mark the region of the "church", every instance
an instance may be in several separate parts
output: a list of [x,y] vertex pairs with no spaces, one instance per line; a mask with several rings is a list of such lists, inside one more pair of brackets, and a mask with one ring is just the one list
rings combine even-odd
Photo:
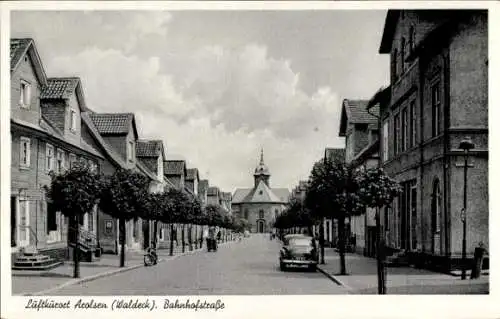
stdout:
[[269,232],[273,229],[273,224],[276,218],[284,209],[289,199],[290,193],[288,189],[284,188],[271,188],[270,183],[271,174],[264,162],[263,150],[261,150],[260,161],[255,170],[254,175],[254,186],[251,188],[240,188],[235,190],[232,203],[232,210],[234,215],[247,220],[251,226],[251,232],[256,233],[262,233]]

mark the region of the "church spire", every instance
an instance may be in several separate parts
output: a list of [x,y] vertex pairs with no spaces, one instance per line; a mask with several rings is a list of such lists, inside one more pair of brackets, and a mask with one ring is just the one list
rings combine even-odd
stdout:
[[263,149],[264,148],[261,148],[260,161],[259,165],[260,163],[260,165],[264,165]]

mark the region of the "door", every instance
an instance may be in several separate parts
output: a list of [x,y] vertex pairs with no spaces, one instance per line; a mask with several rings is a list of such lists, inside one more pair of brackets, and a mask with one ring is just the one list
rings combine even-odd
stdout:
[[17,200],[15,196],[11,196],[11,203],[10,201],[11,207],[11,247],[13,247],[17,246],[17,219],[18,221],[17,214]]
[[19,215],[18,222],[19,220],[18,227],[18,243],[20,247],[25,247],[29,245],[30,241],[30,228],[29,230],[30,225],[29,221],[30,219],[29,207],[29,203],[26,197],[20,197],[18,201],[18,217]]
[[259,233],[263,233],[264,231],[264,222],[261,220],[259,220],[257,226],[258,224],[258,231]]

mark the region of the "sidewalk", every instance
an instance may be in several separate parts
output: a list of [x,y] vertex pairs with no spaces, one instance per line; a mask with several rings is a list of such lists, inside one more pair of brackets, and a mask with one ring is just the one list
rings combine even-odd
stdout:
[[[61,287],[78,283],[88,281],[145,266],[143,259],[144,251],[127,251],[125,255],[125,267],[119,268],[120,255],[103,254],[100,259],[90,263],[86,262],[80,262],[80,278],[77,279],[73,278],[73,272],[74,266],[72,261],[66,261],[63,265],[47,271],[26,271],[12,270],[12,295],[25,295],[48,294],[52,291]],[[161,249],[157,251],[160,262],[177,258],[181,256],[206,250],[205,245],[202,249],[193,247],[193,251],[189,251],[189,247],[187,245],[184,253],[182,253],[182,245],[175,247],[173,256],[169,256],[169,249]],[[231,242],[219,243],[219,245],[225,245]]]
[[[401,294],[406,293],[416,293],[420,294],[429,293],[435,293],[441,291],[448,291],[446,287],[460,286],[463,288],[451,288],[448,290],[458,293],[473,293],[473,291],[480,291],[489,290],[489,276],[483,276],[478,280],[460,280],[460,277],[434,272],[428,270],[409,267],[386,267],[387,272],[386,285],[388,294],[393,293]],[[325,248],[325,265],[318,265],[318,270],[334,281],[343,286],[351,293],[356,294],[377,294],[377,266],[375,258],[370,258],[356,254],[346,254],[346,268],[348,275],[344,276],[340,276],[340,257],[336,251],[332,248]]]

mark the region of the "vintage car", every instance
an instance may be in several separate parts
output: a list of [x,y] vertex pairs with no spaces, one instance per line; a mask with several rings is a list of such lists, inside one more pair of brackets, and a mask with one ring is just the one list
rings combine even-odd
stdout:
[[318,256],[317,245],[314,239],[311,237],[303,235],[300,236],[296,235],[294,236],[285,236],[284,241],[284,245],[280,251],[279,262],[281,271],[285,271],[289,266],[298,267],[305,267],[314,272],[318,263]]

